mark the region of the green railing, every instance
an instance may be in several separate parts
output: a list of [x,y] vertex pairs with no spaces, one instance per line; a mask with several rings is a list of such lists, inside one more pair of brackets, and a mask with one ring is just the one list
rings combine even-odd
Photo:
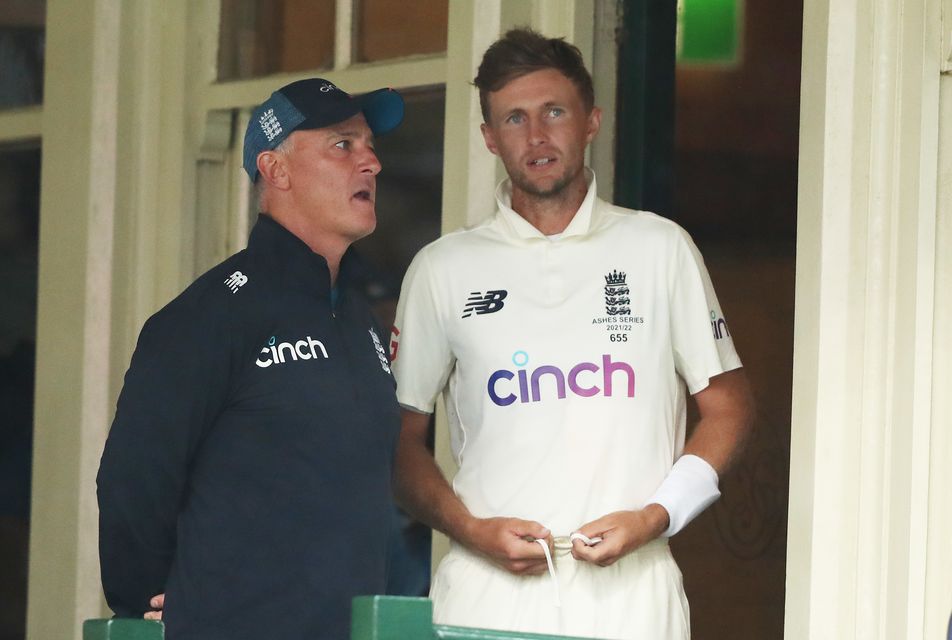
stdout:
[[83,627],[83,640],[164,640],[164,624],[157,621],[117,618],[109,620],[85,620]]
[[[351,640],[587,640],[581,638],[490,630],[432,624],[432,602],[426,598],[413,598],[389,596],[362,596],[354,599],[352,607],[352,619]],[[82,640],[163,640],[164,626],[161,622],[130,619],[114,619],[110,620],[89,620],[84,623]]]
[[491,630],[432,624],[432,601],[426,598],[413,598],[389,596],[364,596],[355,598],[352,605],[352,617],[351,640],[594,640],[573,637]]

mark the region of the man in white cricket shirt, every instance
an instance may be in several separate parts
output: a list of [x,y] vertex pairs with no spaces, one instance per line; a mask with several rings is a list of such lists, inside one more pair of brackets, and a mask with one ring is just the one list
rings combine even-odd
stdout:
[[[453,540],[452,549],[436,571],[431,591],[437,623],[605,638],[689,638],[689,614],[680,573],[669,551],[668,539],[719,496],[718,479],[735,458],[751,426],[752,406],[748,386],[703,261],[687,233],[674,223],[651,213],[619,208],[596,198],[595,175],[583,166],[584,150],[598,132],[601,112],[593,104],[592,82],[576,47],[522,28],[508,33],[487,50],[476,77],[484,119],[482,129],[488,149],[502,159],[510,178],[498,187],[496,215],[474,228],[452,233],[425,247],[414,260],[404,281],[394,332],[394,371],[404,412],[395,473],[398,498],[409,511]],[[439,393],[444,395],[459,472],[449,486],[424,445],[427,425]],[[686,395],[697,403],[700,418],[686,443]]]

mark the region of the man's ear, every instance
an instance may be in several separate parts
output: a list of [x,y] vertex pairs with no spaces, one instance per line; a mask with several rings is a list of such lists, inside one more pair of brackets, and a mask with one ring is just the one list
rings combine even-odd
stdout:
[[490,124],[483,123],[479,126],[484,139],[484,141],[488,150],[495,155],[499,155],[498,148],[495,138],[495,133]]
[[588,116],[587,130],[586,135],[586,143],[591,143],[594,138],[599,131],[602,112],[600,108],[595,105]]
[[290,186],[290,177],[288,172],[286,155],[272,150],[259,153],[256,164],[260,175],[260,179],[264,180],[270,185],[278,189],[287,190]]

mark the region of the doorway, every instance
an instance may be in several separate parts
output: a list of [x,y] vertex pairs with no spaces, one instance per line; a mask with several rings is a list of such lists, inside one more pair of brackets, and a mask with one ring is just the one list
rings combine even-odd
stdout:
[[[722,498],[672,541],[672,549],[681,568],[691,608],[692,636],[698,640],[783,637],[793,355],[793,317],[797,205],[797,171],[802,0],[720,0],[716,2],[680,1],[680,15],[673,3],[629,0],[624,3],[619,33],[615,200],[624,206],[655,211],[676,221],[690,233],[703,254],[738,351],[752,385],[758,409],[754,435],[732,472],[721,480]],[[697,19],[708,29],[698,47]],[[720,16],[689,14],[700,7],[702,11],[721,10]]]

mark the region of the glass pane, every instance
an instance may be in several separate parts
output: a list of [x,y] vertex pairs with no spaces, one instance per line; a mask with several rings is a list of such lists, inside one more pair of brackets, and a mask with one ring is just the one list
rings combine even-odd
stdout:
[[42,103],[46,0],[3,0],[0,4],[0,109],[38,104]]
[[3,418],[0,422],[0,638],[13,640],[25,638],[26,598],[32,452],[33,401],[36,330],[40,156],[39,148],[21,149],[0,149],[0,298],[3,308],[0,318],[0,405],[3,409]]
[[376,149],[383,168],[377,179],[377,195],[376,202],[377,224],[375,232],[355,245],[368,266],[366,289],[379,314],[378,318],[384,327],[391,327],[403,276],[413,257],[419,249],[439,236],[441,215],[445,89],[402,91],[406,101],[406,117],[400,128],[376,139]]
[[333,62],[335,23],[335,0],[222,0],[221,11],[218,74],[220,80],[242,79],[278,73],[329,68]]
[[680,63],[697,63],[701,64],[720,63],[738,63],[740,35],[739,31],[742,0],[682,0],[679,4],[678,23],[678,59]]
[[358,62],[376,61],[417,54],[445,53],[447,45],[448,0],[418,0],[414,2],[400,2],[393,0],[358,0],[355,4],[355,16],[357,40],[355,55]]

